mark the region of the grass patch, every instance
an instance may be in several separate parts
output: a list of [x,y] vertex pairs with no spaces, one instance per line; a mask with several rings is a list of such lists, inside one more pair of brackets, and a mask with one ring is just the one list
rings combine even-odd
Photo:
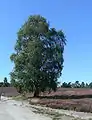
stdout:
[[60,120],[64,115],[58,113],[56,114],[55,114],[52,120]]
[[22,100],[26,100],[27,99],[23,96],[21,95],[17,95],[19,96],[12,97],[12,99],[20,101]]
[[33,108],[33,112],[37,114],[43,114],[48,116],[52,118],[52,120],[83,120],[85,119],[78,118],[74,118],[73,116],[59,113],[52,110],[44,109],[40,108],[32,107]]

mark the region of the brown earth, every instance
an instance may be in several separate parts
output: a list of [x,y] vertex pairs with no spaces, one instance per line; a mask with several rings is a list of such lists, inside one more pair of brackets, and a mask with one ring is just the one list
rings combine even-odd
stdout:
[[16,89],[15,87],[0,87],[0,94],[2,94],[2,92],[4,96],[10,97],[13,96],[11,97],[15,96],[19,95],[19,94]]

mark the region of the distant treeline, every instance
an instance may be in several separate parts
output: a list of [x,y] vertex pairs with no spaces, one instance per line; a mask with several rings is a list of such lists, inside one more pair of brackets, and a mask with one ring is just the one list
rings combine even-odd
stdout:
[[5,77],[3,81],[4,82],[0,82],[0,87],[10,87],[11,85],[8,81],[6,77]]
[[92,82],[88,84],[89,83],[81,82],[81,83],[78,81],[74,82],[76,83],[68,82],[69,83],[63,82],[61,86],[63,88],[92,88]]

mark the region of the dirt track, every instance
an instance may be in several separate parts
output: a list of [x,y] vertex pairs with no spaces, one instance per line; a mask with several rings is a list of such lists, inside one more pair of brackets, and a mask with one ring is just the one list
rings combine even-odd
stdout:
[[53,109],[37,106],[27,104],[29,103],[19,101],[11,100],[8,99],[4,97],[3,96],[0,102],[0,120],[92,120],[92,114],[90,113],[80,113],[72,111],[58,110],[51,110]]
[[22,103],[15,101],[11,100],[8,100],[4,98],[0,101],[0,120],[50,120],[52,119],[46,116],[44,116],[40,114],[36,114],[33,112],[32,111],[32,110],[24,106],[24,108],[22,104]]

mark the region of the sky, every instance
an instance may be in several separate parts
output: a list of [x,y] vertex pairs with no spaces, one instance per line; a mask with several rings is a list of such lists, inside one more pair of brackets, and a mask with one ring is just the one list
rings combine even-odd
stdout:
[[13,64],[10,60],[10,56],[14,51],[14,46],[16,42],[17,37],[17,33],[22,24],[27,20],[28,16],[36,14],[39,14],[46,18],[50,23],[50,27],[55,27],[57,30],[62,29],[64,32],[67,40],[67,44],[65,48],[64,57],[64,67],[62,73],[62,75],[59,80],[62,82],[66,81],[67,82],[72,81],[70,82],[74,82],[77,80],[87,82],[92,82],[92,0],[0,0],[0,81],[2,81],[4,77],[7,77],[9,81],[10,79],[9,74],[12,70],[13,66]]

